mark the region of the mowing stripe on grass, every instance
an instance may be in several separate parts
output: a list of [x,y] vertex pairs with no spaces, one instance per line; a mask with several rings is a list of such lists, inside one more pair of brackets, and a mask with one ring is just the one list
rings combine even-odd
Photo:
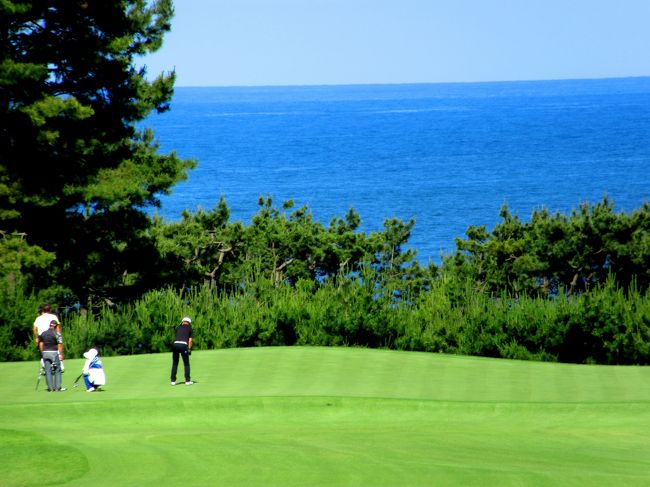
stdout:
[[[37,460],[24,453],[33,449],[34,438],[57,445],[73,467],[52,462],[56,475],[67,485],[252,485],[594,485],[649,485],[650,473],[650,368],[588,366],[525,362],[363,349],[283,347],[194,352],[191,367],[199,383],[193,386],[169,386],[170,354],[103,358],[108,380],[105,393],[86,393],[81,388],[60,393],[34,392],[37,363],[0,363],[0,429],[12,433],[0,436],[0,448],[6,475],[0,475],[0,485],[43,485],[24,473],[33,470]],[[66,380],[74,380],[83,360],[66,360]]]

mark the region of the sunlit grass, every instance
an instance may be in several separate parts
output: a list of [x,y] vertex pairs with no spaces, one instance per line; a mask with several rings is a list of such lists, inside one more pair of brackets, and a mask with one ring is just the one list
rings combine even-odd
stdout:
[[169,386],[170,354],[104,358],[108,382],[104,393],[86,393],[82,387],[70,389],[83,361],[67,359],[64,383],[70,390],[60,393],[34,392],[38,368],[36,363],[0,363],[0,452],[4,465],[0,485],[44,485],[44,480],[65,485],[193,485],[500,485],[649,485],[650,473],[650,367],[609,367],[509,361],[430,354],[359,349],[283,347],[195,352],[191,357],[195,386]]

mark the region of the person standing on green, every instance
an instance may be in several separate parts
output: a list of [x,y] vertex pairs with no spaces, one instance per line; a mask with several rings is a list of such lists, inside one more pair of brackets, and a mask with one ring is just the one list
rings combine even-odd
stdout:
[[61,386],[61,361],[63,358],[63,342],[62,335],[56,332],[56,328],[58,324],[58,320],[51,320],[49,329],[43,332],[39,337],[39,348],[42,354],[43,367],[45,371],[48,392],[61,391],[66,389]]
[[33,327],[34,338],[36,344],[38,348],[39,344],[39,337],[46,331],[50,328],[50,325],[53,320],[57,322],[56,329],[57,333],[61,334],[60,322],[57,316],[52,313],[52,307],[48,304],[43,304],[39,309],[39,316],[35,319]]
[[190,372],[190,362],[189,357],[191,353],[192,343],[192,334],[191,319],[188,317],[184,317],[181,321],[180,325],[175,329],[175,340],[172,347],[172,356],[171,381],[172,386],[176,385],[177,370],[179,362],[179,357],[182,357],[184,366],[185,385],[191,385],[194,383],[191,379]]

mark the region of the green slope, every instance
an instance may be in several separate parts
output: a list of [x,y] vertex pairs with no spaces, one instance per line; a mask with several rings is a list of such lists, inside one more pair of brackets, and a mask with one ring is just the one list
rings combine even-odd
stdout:
[[[191,357],[196,386],[169,386],[170,354],[104,358],[108,382],[104,393],[86,393],[80,388],[60,393],[34,392],[38,367],[36,363],[0,363],[0,450],[4,463],[0,486],[53,484],[80,485],[352,485],[650,485],[650,368],[587,366],[525,362],[379,350],[295,347],[243,349],[196,352]],[[82,360],[66,360],[65,384],[69,387],[81,368]]]

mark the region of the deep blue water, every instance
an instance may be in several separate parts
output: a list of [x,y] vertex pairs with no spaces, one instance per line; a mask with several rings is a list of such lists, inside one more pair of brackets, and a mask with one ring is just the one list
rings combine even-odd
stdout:
[[381,230],[385,218],[417,219],[409,247],[417,249],[421,260],[439,261],[440,253],[453,251],[455,237],[462,236],[469,225],[495,226],[502,203],[526,221],[535,208],[568,213],[582,202],[598,203],[606,193],[619,211],[631,211],[650,199],[650,78],[621,79],[490,83],[240,88],[177,88],[169,112],[149,118],[146,124],[154,129],[164,152],[175,150],[181,157],[198,159],[199,164],[187,181],[177,185],[170,196],[163,197],[160,213],[166,220],[178,220],[183,209],[212,209],[223,194],[232,212],[231,220],[250,221],[260,195],[272,195],[276,204],[292,198],[297,206],[308,205],[316,219],[326,224],[335,216],[343,216],[351,206],[362,216],[362,231]]

